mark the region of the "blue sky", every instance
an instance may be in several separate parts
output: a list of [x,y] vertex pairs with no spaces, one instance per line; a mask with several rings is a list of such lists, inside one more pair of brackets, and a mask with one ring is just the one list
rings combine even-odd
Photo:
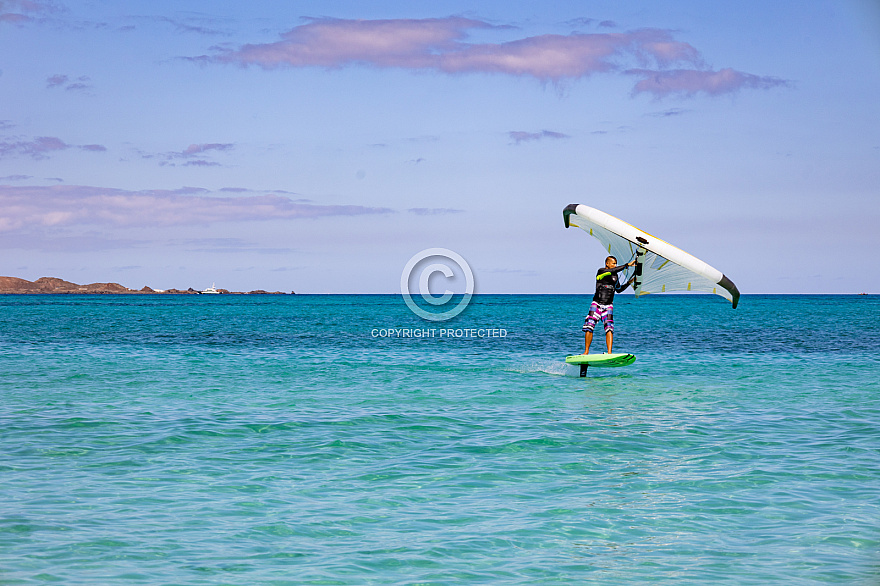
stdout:
[[604,261],[600,245],[581,232],[563,229],[561,210],[569,203],[583,203],[613,214],[686,250],[726,273],[744,293],[879,292],[876,250],[880,205],[880,6],[875,1],[757,2],[483,2],[209,2],[0,0],[0,274],[31,279],[51,275],[82,283],[113,280],[129,287],[263,289],[311,293],[396,292],[406,260],[424,248],[447,247],[468,259],[481,293],[590,293],[592,272]]

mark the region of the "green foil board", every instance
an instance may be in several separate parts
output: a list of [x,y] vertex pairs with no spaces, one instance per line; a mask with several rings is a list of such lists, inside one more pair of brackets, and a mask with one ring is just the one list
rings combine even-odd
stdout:
[[635,362],[636,358],[633,354],[625,353],[614,353],[610,354],[603,354],[571,355],[566,357],[566,363],[574,365],[586,365],[594,367],[616,367],[627,366]]

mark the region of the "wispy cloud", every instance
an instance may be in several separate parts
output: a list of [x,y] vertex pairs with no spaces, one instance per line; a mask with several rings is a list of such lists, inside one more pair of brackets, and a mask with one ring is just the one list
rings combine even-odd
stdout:
[[0,177],[0,181],[20,181],[30,179],[32,178],[32,176],[26,175],[9,175],[4,177]]
[[298,251],[293,248],[269,248],[255,242],[237,238],[198,238],[196,239],[179,239],[168,242],[172,246],[194,252],[203,252],[228,254],[241,253],[280,254],[290,254]]
[[72,79],[69,76],[61,74],[56,74],[46,78],[47,88],[51,89],[63,87],[66,91],[79,91],[88,90],[92,88],[90,84],[91,79],[87,76],[82,76]]
[[754,75],[737,71],[730,68],[726,68],[718,71],[711,71],[680,69],[664,71],[632,70],[628,72],[645,78],[636,83],[632,93],[636,94],[644,92],[652,94],[657,98],[674,94],[691,96],[702,93],[712,96],[727,94],[746,88],[753,89],[767,89],[789,85],[788,81],[775,77]]
[[407,211],[416,215],[424,216],[431,215],[441,215],[462,213],[465,210],[450,208],[409,208]]
[[90,233],[78,235],[62,235],[54,234],[49,230],[42,230],[38,229],[26,232],[5,231],[0,227],[0,247],[7,250],[34,250],[53,253],[92,252],[112,250],[142,248],[146,247],[155,248],[156,243],[152,241],[146,241],[127,238],[109,238],[99,233]]
[[204,156],[213,152],[224,152],[232,150],[235,144],[227,143],[204,143],[202,144],[191,144],[185,149],[181,151],[176,151],[157,154],[141,153],[141,157],[145,159],[151,159],[156,158],[160,159],[160,165],[165,166],[200,166],[206,167],[211,166],[223,166],[219,163],[205,159]]
[[228,35],[228,33],[212,26],[216,23],[212,20],[201,18],[203,19],[192,18],[184,20],[180,20],[162,16],[152,17],[155,21],[171,25],[178,33],[193,33],[210,36],[224,35]]
[[679,108],[671,108],[666,110],[645,114],[648,116],[658,118],[666,118],[671,117],[680,116],[689,112],[690,110]]
[[93,226],[98,225],[123,227],[189,225],[207,225],[219,222],[256,221],[392,213],[391,209],[349,205],[319,205],[297,202],[285,197],[272,194],[259,196],[217,197],[200,188],[183,188],[175,191],[159,190],[137,191],[85,186],[18,186],[0,186],[0,232],[36,227],[73,226]]
[[537,132],[513,131],[507,133],[514,144],[518,145],[523,142],[535,141],[549,138],[550,139],[559,139],[570,138],[570,136],[559,132],[544,130]]
[[[356,65],[417,70],[431,70],[446,73],[491,73],[530,77],[555,83],[570,79],[584,78],[597,73],[637,73],[644,78],[635,88],[635,93],[648,92],[660,97],[675,93],[691,94],[702,91],[710,95],[733,92],[745,88],[766,88],[781,85],[760,77],[727,69],[716,72],[706,67],[697,49],[688,43],[676,40],[669,30],[642,29],[618,33],[608,32],[588,34],[574,33],[568,35],[546,34],[497,43],[471,43],[466,40],[471,30],[503,28],[482,21],[460,17],[442,18],[369,20],[313,19],[282,34],[278,42],[243,45],[236,49],[216,48],[216,55],[191,58],[200,62],[226,63],[272,69],[283,67],[315,67],[336,68]],[[670,89],[682,76],[682,72],[693,73],[684,89]],[[665,73],[664,83],[658,83],[652,75]],[[617,26],[605,20],[598,25],[604,28]],[[719,83],[719,76],[727,81]]]
[[49,153],[65,150],[72,147],[57,137],[38,137],[29,141],[0,141],[0,158],[13,154],[29,156],[35,159],[43,159],[48,158]]
[[233,148],[233,144],[211,143],[207,144],[191,144],[186,149],[179,153],[176,153],[176,156],[184,158],[192,157],[210,151],[227,151]]
[[[258,190],[242,187],[223,187],[217,190],[219,193],[230,193],[241,194],[245,193],[260,194],[271,194],[278,195],[278,194],[290,196],[299,196],[299,193],[283,190],[274,189],[272,190]],[[296,199],[291,199],[291,201],[302,203],[312,203],[313,200],[300,197]]]
[[49,13],[55,11],[56,7],[51,3],[40,0],[0,0],[0,23],[22,23],[34,21],[39,17]]
[[596,19],[584,17],[578,17],[569,20],[565,22],[565,25],[572,28],[580,26],[591,26],[596,20]]
[[71,145],[56,137],[37,137],[31,140],[0,140],[0,158],[12,155],[29,156],[38,160],[49,158],[50,154],[74,148],[86,151],[97,152],[102,152],[108,150],[102,145],[95,144],[83,145]]

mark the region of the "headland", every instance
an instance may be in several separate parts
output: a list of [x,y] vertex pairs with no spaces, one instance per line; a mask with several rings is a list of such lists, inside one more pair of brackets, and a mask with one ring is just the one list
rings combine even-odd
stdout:
[[[141,290],[130,289],[117,283],[94,283],[81,285],[54,277],[42,277],[32,282],[27,280],[15,277],[0,276],[0,294],[178,294],[201,294],[202,292],[191,287],[184,289],[155,289],[145,285]],[[279,295],[288,294],[280,291],[269,292],[261,289],[245,292],[231,291],[224,289],[216,289],[211,293],[230,294],[274,294]],[[294,294],[292,290],[289,294]]]

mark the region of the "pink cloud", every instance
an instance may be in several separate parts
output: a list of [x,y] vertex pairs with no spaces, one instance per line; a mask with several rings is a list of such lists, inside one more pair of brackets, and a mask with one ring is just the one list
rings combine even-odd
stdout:
[[[545,81],[559,81],[566,78],[582,78],[597,73],[618,71],[620,62],[629,58],[635,58],[640,62],[666,62],[669,54],[676,53],[685,61],[690,61],[689,56],[697,52],[688,46],[672,47],[668,45],[683,45],[672,42],[655,42],[648,45],[645,40],[652,37],[664,38],[667,34],[656,31],[640,31],[635,33],[608,34],[542,35],[496,45],[489,44],[473,45],[461,50],[442,55],[439,59],[439,69],[448,72],[486,72],[530,76]],[[664,47],[662,53],[655,49],[660,46]]]
[[439,19],[352,20],[330,19],[318,19],[284,33],[280,42],[244,45],[241,49],[220,55],[216,60],[244,65],[257,65],[269,69],[283,65],[296,67],[309,66],[337,67],[357,62],[384,67],[426,68],[436,66],[436,51],[453,51],[469,29],[491,27],[483,22],[457,17]]
[[337,67],[355,64],[412,69],[434,69],[449,73],[466,72],[485,72],[532,76],[542,80],[584,77],[593,73],[620,69],[615,60],[630,57],[642,64],[680,62],[697,63],[698,51],[688,44],[677,41],[666,31],[647,29],[624,33],[541,35],[498,44],[475,44],[464,42],[470,29],[493,28],[489,23],[457,17],[440,19],[358,20],[321,19],[299,26],[282,35],[282,40],[274,43],[245,45],[238,50],[221,53],[213,60],[244,65],[256,65],[269,69],[281,66],[300,67],[312,66]]
[[188,157],[208,151],[213,150],[225,151],[233,148],[233,144],[208,143],[210,144],[192,144],[179,154],[178,155],[182,157]]
[[787,81],[775,77],[759,76],[737,71],[730,68],[726,68],[718,71],[696,70],[683,70],[659,71],[634,70],[630,72],[645,77],[641,81],[637,82],[633,90],[634,94],[645,92],[653,94],[658,98],[672,94],[691,96],[701,92],[714,96],[730,93],[746,88],[755,89],[768,89],[776,87],[789,85]]
[[31,20],[30,17],[23,14],[15,13],[0,13],[0,22],[8,22],[10,23],[23,22]]
[[83,186],[20,186],[0,186],[0,232],[39,227],[107,225],[121,227],[165,226],[176,225],[205,225],[221,222],[257,221],[389,213],[394,210],[351,205],[319,205],[296,202],[274,194],[255,196],[229,197],[214,197],[204,194],[206,190],[191,188],[175,191],[159,190],[139,191]]
[[[584,78],[596,73],[620,73],[640,67],[646,79],[637,85],[635,93],[648,92],[660,96],[672,93],[693,93],[702,91],[710,95],[733,92],[743,88],[766,88],[784,84],[784,82],[725,69],[717,72],[708,71],[697,49],[688,43],[676,40],[668,30],[643,29],[619,33],[572,34],[568,35],[549,34],[523,38],[501,43],[468,43],[468,33],[476,29],[499,28],[482,21],[458,17],[449,18],[368,20],[316,19],[284,33],[280,41],[260,44],[247,44],[236,50],[217,49],[221,52],[213,57],[198,57],[197,61],[227,63],[271,69],[282,67],[318,67],[335,68],[352,65],[438,71],[448,73],[491,73],[533,77],[542,81],[558,82],[568,79]],[[648,78],[650,73],[657,74],[653,84]],[[668,89],[678,83],[685,89]],[[691,76],[687,82],[683,81],[687,73]]]
[[36,15],[53,11],[55,9],[50,3],[37,0],[0,0],[0,22],[17,23],[32,21]]

